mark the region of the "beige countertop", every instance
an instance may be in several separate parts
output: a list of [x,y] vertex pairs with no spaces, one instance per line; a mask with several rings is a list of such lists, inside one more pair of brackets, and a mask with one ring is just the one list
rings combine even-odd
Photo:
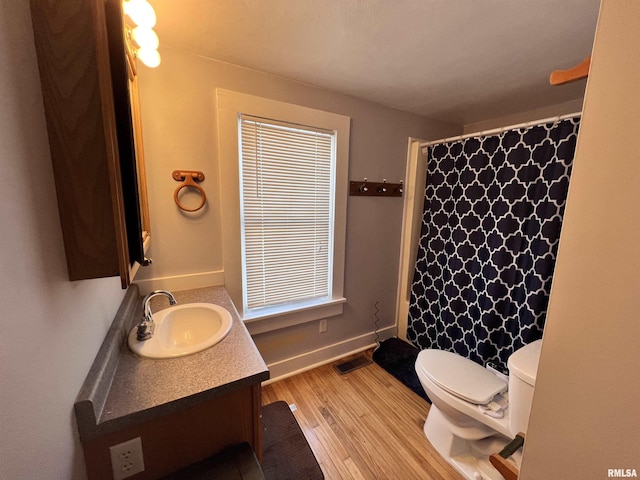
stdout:
[[[76,400],[76,415],[81,438],[91,438],[177,410],[269,379],[269,371],[223,286],[172,292],[179,304],[200,302],[217,304],[229,310],[233,318],[232,328],[227,336],[219,343],[199,353],[177,358],[157,360],[139,357],[131,352],[126,344],[126,337],[129,331],[141,318],[141,299],[137,294],[137,286],[134,294],[128,293]],[[152,300],[152,311],[156,312],[168,306],[167,298],[157,297]]]

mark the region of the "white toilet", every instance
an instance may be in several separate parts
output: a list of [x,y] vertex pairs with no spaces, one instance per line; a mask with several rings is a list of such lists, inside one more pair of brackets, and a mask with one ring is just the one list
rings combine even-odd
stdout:
[[[538,340],[517,350],[508,358],[509,377],[492,371],[466,358],[451,352],[431,349],[424,350],[419,353],[415,366],[418,377],[432,404],[424,426],[425,435],[437,451],[466,478],[473,480],[504,480],[489,462],[489,455],[500,451],[518,432],[526,432],[531,406],[542,340]],[[522,452],[518,452],[510,457],[519,466]]]

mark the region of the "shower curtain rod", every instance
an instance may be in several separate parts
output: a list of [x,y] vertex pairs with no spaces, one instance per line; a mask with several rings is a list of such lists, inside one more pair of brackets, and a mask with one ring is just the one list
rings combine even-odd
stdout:
[[570,114],[562,115],[524,123],[487,130],[456,136],[441,139],[427,142],[420,143],[420,148],[423,149],[430,146],[440,144],[463,140],[464,139],[476,137],[482,137],[494,134],[498,134],[504,131],[511,130],[539,125],[547,123],[556,122],[570,118],[581,117],[581,112],[576,112]]

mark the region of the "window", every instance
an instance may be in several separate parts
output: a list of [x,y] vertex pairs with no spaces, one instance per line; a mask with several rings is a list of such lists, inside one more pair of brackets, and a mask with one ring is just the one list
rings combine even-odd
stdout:
[[222,198],[225,284],[244,320],[249,322],[260,321],[263,331],[339,314],[343,304],[344,250],[346,215],[349,117],[223,90],[217,90]]
[[334,142],[336,133],[242,115],[240,122],[241,149],[240,154],[242,244],[243,270],[243,306],[246,313],[260,309],[330,297],[332,267],[333,225],[333,185],[335,158]]

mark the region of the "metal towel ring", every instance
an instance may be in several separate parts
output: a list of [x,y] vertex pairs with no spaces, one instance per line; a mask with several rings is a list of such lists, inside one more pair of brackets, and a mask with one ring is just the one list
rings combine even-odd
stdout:
[[[172,174],[173,180],[184,182],[179,186],[178,186],[174,193],[174,200],[178,207],[184,211],[191,212],[197,211],[204,207],[206,200],[206,195],[202,187],[196,183],[205,180],[204,172],[198,171],[174,170]],[[180,203],[179,198],[179,192],[185,187],[191,187],[197,190],[201,196],[201,202],[196,208],[189,208]]]

